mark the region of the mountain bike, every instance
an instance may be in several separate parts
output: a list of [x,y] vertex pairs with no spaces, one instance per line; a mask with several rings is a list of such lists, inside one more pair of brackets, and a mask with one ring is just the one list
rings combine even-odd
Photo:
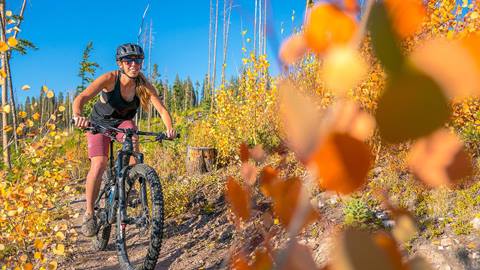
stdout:
[[[154,269],[159,255],[163,235],[164,215],[163,194],[160,180],[155,170],[144,163],[144,158],[142,153],[134,151],[133,136],[149,136],[154,137],[154,141],[160,142],[169,138],[163,133],[146,132],[133,129],[118,128],[91,123],[90,127],[83,129],[95,134],[100,133],[110,138],[109,159],[108,166],[102,177],[102,185],[98,196],[94,204],[94,208],[97,221],[98,232],[93,241],[94,249],[99,250],[105,250],[109,242],[112,224],[116,224],[116,244],[120,268],[129,270],[136,269],[148,270]],[[121,149],[117,151],[116,160],[113,148],[117,133],[124,133],[124,139]],[[128,165],[132,155],[136,161],[136,165]]]

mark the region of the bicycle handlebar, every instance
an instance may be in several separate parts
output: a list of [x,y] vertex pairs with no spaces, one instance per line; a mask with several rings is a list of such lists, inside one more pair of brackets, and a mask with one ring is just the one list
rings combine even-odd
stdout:
[[[153,136],[155,137],[155,141],[172,140],[179,138],[180,138],[180,134],[175,134],[177,135],[173,138],[168,138],[168,136],[163,132],[151,132],[141,131],[133,129],[128,129],[118,128],[110,126],[103,126],[99,124],[91,122],[90,121],[90,126],[85,128],[82,128],[82,130],[87,131],[89,131],[95,134],[96,133],[101,133],[107,135],[106,133],[108,132],[123,133],[131,133],[134,135],[149,136]],[[75,120],[71,119],[70,123],[75,124]]]

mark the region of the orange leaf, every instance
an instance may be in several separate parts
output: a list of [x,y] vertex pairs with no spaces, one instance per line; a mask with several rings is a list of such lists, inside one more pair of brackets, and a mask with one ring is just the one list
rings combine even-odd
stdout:
[[411,240],[418,232],[418,228],[415,220],[412,215],[408,212],[405,211],[404,214],[398,214],[397,212],[395,219],[395,224],[392,230],[392,234],[396,240],[400,243],[405,243]]
[[280,269],[284,270],[317,270],[318,268],[313,258],[312,253],[309,247],[300,244],[295,242],[292,245],[290,252],[286,255],[287,257],[285,264],[286,265]]
[[241,174],[246,183],[251,186],[255,184],[257,173],[257,169],[255,165],[254,165],[250,162],[246,162],[242,164],[241,169]]
[[248,264],[248,263],[244,255],[240,253],[235,255],[234,255],[231,260],[231,269],[234,270],[248,270],[252,269]]
[[402,266],[402,257],[398,249],[397,243],[396,242],[390,235],[385,232],[381,231],[373,235],[373,238],[374,242],[388,254],[390,260],[393,264],[395,266],[394,269],[404,269]]
[[270,166],[265,166],[262,170],[260,174],[260,188],[263,194],[267,197],[271,196],[272,194],[272,187],[274,183],[278,181],[278,171],[274,169],[274,168]]
[[462,46],[462,47],[466,48],[470,55],[472,57],[476,64],[478,69],[480,69],[480,52],[478,49],[480,46],[480,35],[478,34],[473,34],[468,36],[460,41]]
[[254,261],[252,265],[252,268],[256,270],[271,269],[272,269],[273,265],[273,263],[272,259],[270,255],[265,248],[258,248],[255,252],[255,257]]
[[460,180],[472,174],[473,170],[471,158],[465,150],[463,144],[457,136],[445,130],[440,130],[425,138],[418,140],[412,148],[409,154],[408,163],[410,169],[417,177],[430,187],[451,186],[458,184]]
[[327,115],[327,121],[330,121],[330,129],[335,132],[348,134],[354,138],[362,141],[366,140],[372,136],[376,125],[375,120],[373,116],[366,112],[361,110],[360,106],[356,103],[351,101],[337,101],[330,109]]
[[287,65],[291,65],[302,59],[305,54],[306,54],[308,50],[306,42],[303,34],[294,34],[287,39],[283,42],[279,52],[279,57],[282,62]]
[[342,11],[336,6],[332,4],[317,4],[311,9],[306,22],[304,30],[305,39],[309,47],[318,54],[322,54],[332,45],[347,44],[353,37],[357,30],[357,24],[354,19]]
[[264,161],[266,157],[266,154],[264,150],[263,149],[262,145],[256,145],[255,147],[249,150],[249,154],[251,158],[257,162],[261,162],[260,163]]
[[282,132],[285,136],[286,142],[288,146],[297,156],[300,160],[304,160],[311,152],[317,143],[321,128],[318,124],[320,121],[320,115],[317,107],[310,97],[303,94],[291,81],[286,80],[279,83],[279,115],[282,122]]
[[425,17],[426,13],[425,7],[423,5],[421,0],[386,0],[385,3],[393,22],[396,32],[403,38],[408,37],[415,33],[422,23]]
[[344,0],[344,6],[345,10],[349,12],[354,13],[358,12],[359,8],[357,1],[358,0]]
[[248,147],[245,143],[242,143],[240,146],[240,151],[239,149],[240,155],[240,160],[243,162],[247,162],[249,158],[249,154]]
[[[478,92],[480,88],[480,69],[473,56],[460,42],[453,40],[448,40],[444,38],[438,38],[428,41],[413,50],[410,57],[417,67],[433,78],[442,88],[447,96],[451,98],[460,98],[469,96]],[[474,49],[478,50],[478,46]]]
[[[299,197],[302,186],[302,184],[299,178],[291,178],[284,181],[279,181],[275,183],[272,187],[273,208],[275,214],[279,219],[282,225],[287,228],[290,224],[294,215],[297,210],[300,197]],[[302,228],[312,222],[318,218],[318,213],[313,210],[310,205],[308,205],[307,214],[303,223]]]
[[334,270],[347,269],[404,269],[399,252],[393,240],[384,234],[379,234],[375,236],[372,236],[367,232],[349,228],[341,234],[337,241],[337,243],[333,253],[333,259],[330,264],[330,268]]
[[244,189],[237,181],[235,181],[233,177],[228,177],[226,185],[226,198],[229,203],[233,212],[237,218],[245,221],[249,219],[250,213],[250,196],[249,191]]
[[328,135],[318,148],[312,155],[307,163],[309,168],[318,174],[319,185],[326,190],[335,191],[344,194],[348,194],[362,187],[366,182],[368,172],[372,165],[372,157],[370,149],[365,143],[346,134],[333,133]]

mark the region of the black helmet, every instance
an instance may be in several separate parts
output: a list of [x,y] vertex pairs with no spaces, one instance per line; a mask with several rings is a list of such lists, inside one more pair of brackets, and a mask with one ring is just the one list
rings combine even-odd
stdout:
[[144,52],[142,48],[139,45],[130,43],[126,43],[126,44],[121,45],[117,48],[116,55],[116,61],[120,60],[125,57],[130,56],[138,56],[138,57],[143,59],[144,57]]

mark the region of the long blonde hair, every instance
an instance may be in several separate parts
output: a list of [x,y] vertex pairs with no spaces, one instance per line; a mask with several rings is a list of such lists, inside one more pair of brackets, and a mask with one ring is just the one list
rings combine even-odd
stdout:
[[138,96],[140,100],[141,106],[144,110],[148,110],[149,105],[150,95],[151,95],[147,88],[147,80],[145,76],[140,72],[138,76],[135,78],[136,88],[135,86],[136,91],[136,95]]

